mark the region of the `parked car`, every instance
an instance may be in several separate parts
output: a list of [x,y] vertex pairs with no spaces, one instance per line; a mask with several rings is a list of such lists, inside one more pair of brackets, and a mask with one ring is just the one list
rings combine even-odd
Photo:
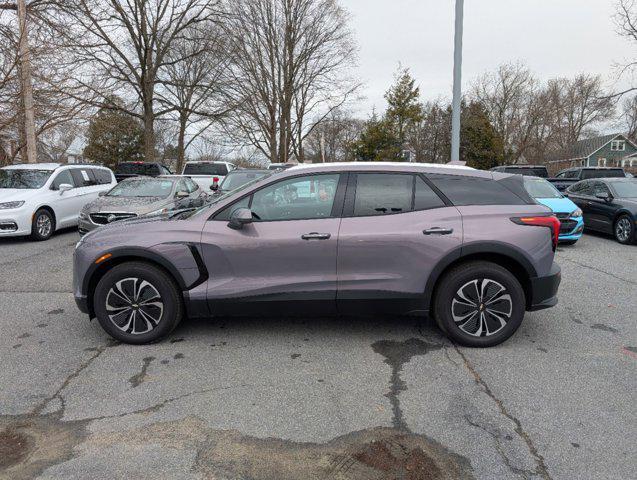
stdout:
[[118,182],[128,178],[131,178],[139,176],[147,176],[156,177],[162,175],[169,175],[172,173],[168,167],[160,163],[154,162],[133,161],[129,162],[122,162],[117,165],[114,172]]
[[170,176],[166,177],[137,177],[124,180],[92,202],[85,205],[80,213],[79,226],[80,236],[100,226],[122,220],[145,215],[165,213],[174,210],[187,208],[200,207],[205,203],[206,197],[197,184],[187,177]]
[[637,213],[637,180],[630,178],[599,178],[578,182],[567,190],[568,197],[582,209],[586,228],[614,235],[617,241],[623,244],[629,244],[637,241],[636,231]]
[[524,184],[526,189],[530,196],[540,203],[549,207],[560,221],[560,225],[559,242],[566,244],[574,244],[581,238],[584,228],[584,223],[581,209],[572,201],[564,196],[547,180],[541,177],[524,177]]
[[545,178],[549,177],[548,170],[546,166],[542,165],[504,165],[491,168],[491,171],[494,171],[504,173],[519,174],[525,176],[532,176],[536,177]]
[[560,223],[548,208],[535,202],[525,190],[521,176],[428,164],[355,162],[331,163],[294,167],[240,187],[197,210],[114,223],[87,234],[76,246],[74,257],[74,293],[79,309],[97,319],[106,332],[124,342],[139,344],[155,341],[170,333],[185,315],[192,317],[272,313],[303,307],[299,313],[317,315],[344,313],[431,314],[449,337],[464,345],[486,347],[499,344],[511,336],[521,324],[525,312],[555,306],[561,270],[554,260]]
[[209,192],[213,189],[213,185],[218,185],[225,177],[228,173],[236,168],[234,164],[227,162],[201,161],[188,161],[185,165],[182,174],[188,176],[200,186],[204,191]]
[[548,180],[555,185],[558,190],[564,191],[572,185],[582,180],[594,178],[622,178],[626,176],[623,168],[599,167],[574,167],[560,171],[554,178],[548,178]]
[[251,182],[272,172],[268,170],[246,169],[235,169],[227,175],[214,191],[215,196],[223,195],[249,182]]
[[268,166],[268,170],[284,170],[295,166],[295,164],[289,163],[272,163]]
[[37,163],[33,164],[11,165],[0,168],[0,237],[30,235],[33,240],[47,240],[57,229],[77,226],[79,213],[83,206],[96,198],[100,192],[107,191],[116,184],[112,171],[106,167],[82,165],[63,165],[55,163]]

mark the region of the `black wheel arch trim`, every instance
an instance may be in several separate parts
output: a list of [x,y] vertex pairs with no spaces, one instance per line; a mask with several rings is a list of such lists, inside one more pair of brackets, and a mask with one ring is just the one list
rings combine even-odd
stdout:
[[448,267],[457,262],[476,254],[493,254],[508,257],[522,267],[529,280],[536,277],[538,272],[522,250],[512,245],[503,242],[491,241],[482,242],[481,241],[465,244],[454,249],[441,259],[432,270],[427,280],[425,288],[425,305],[430,306],[433,298],[433,292],[442,274]]
[[84,276],[81,293],[88,296],[90,284],[92,280],[97,272],[119,260],[124,258],[132,260],[146,260],[156,263],[168,271],[178,284],[179,288],[183,291],[190,290],[203,283],[208,279],[208,273],[198,248],[195,244],[186,242],[169,242],[187,245],[194,259],[199,271],[199,276],[194,282],[187,284],[178,269],[165,257],[145,247],[117,247],[104,253],[112,254],[108,259],[101,263],[97,264],[93,263]]

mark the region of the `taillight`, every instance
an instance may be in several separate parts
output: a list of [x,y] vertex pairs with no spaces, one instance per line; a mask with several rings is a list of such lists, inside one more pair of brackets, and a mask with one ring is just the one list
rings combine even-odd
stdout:
[[213,177],[213,183],[218,183],[219,179],[218,177]]
[[551,229],[551,235],[553,246],[553,250],[555,251],[558,244],[560,225],[559,219],[555,216],[535,216],[531,217],[515,217],[510,219],[515,223],[521,225],[525,225],[547,227]]

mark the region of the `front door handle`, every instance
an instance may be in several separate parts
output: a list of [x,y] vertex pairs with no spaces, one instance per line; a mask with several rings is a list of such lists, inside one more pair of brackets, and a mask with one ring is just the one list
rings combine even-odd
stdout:
[[423,234],[426,235],[430,235],[434,234],[441,235],[448,235],[453,233],[453,229],[449,228],[435,227],[431,227],[433,228],[423,230]]
[[311,232],[311,233],[304,234],[300,237],[304,240],[326,240],[330,238],[332,234],[326,233]]

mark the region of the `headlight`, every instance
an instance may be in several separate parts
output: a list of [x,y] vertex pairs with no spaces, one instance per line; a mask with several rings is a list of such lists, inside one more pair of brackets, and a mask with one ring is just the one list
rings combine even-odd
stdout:
[[580,210],[579,208],[572,212],[570,216],[573,217],[581,217],[583,213],[581,209]]
[[25,201],[10,201],[12,202],[8,202],[0,203],[0,209],[13,209],[21,207],[25,204]]
[[160,209],[146,213],[145,215],[159,215],[168,212],[168,208],[162,208]]

